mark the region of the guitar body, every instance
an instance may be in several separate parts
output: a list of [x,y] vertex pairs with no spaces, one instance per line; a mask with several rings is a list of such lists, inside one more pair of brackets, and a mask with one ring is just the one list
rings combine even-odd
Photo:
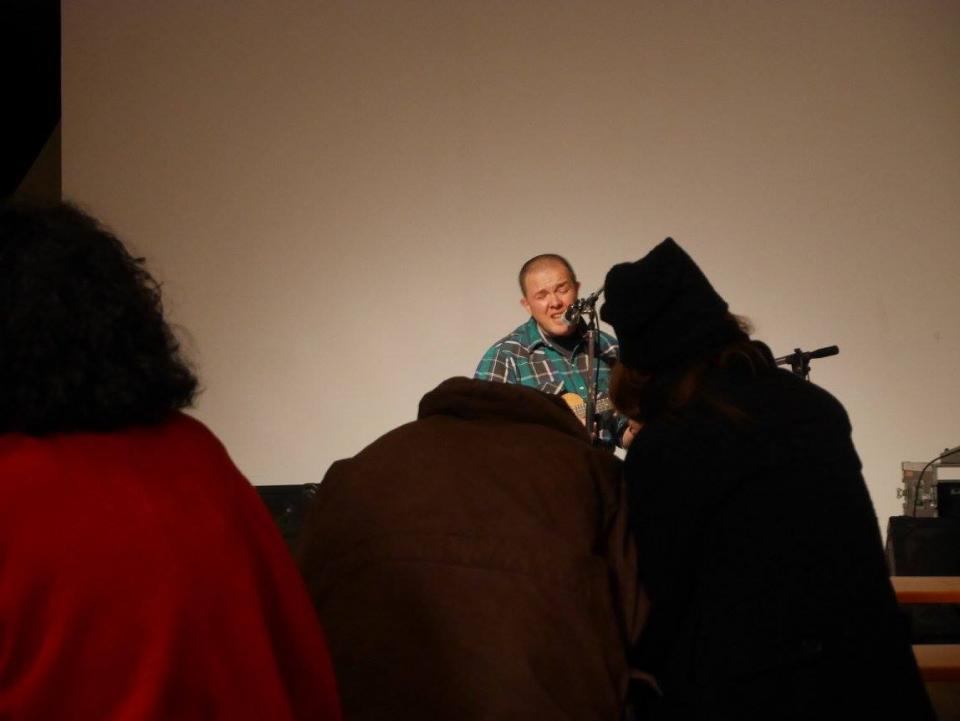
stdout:
[[[567,392],[560,396],[577,416],[582,423],[586,424],[586,402],[578,394],[571,392]],[[598,414],[615,409],[610,399],[606,397],[601,397],[597,399],[595,411]]]

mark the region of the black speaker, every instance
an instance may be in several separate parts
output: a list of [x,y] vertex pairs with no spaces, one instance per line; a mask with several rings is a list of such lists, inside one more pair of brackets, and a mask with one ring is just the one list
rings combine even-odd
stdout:
[[281,534],[291,550],[295,549],[297,541],[307,508],[317,492],[318,484],[309,483],[297,485],[263,485],[255,487],[278,527]]
[[937,485],[937,497],[938,517],[956,519],[960,518],[960,481],[940,481]]
[[[960,576],[960,518],[944,517],[940,518],[896,516],[890,518],[887,531],[886,550],[888,563],[891,574],[902,576]],[[952,604],[911,604],[901,607],[910,622],[913,643],[960,643],[960,606]]]

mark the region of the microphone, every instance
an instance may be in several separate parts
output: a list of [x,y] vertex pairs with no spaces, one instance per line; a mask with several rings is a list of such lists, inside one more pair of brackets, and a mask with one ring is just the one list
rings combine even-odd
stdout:
[[581,305],[581,301],[577,300],[568,307],[564,314],[563,319],[567,325],[574,325],[578,323],[583,310]]
[[574,325],[578,323],[581,315],[586,312],[593,310],[597,301],[605,288],[602,287],[586,297],[575,301],[568,307],[564,314],[564,320],[567,325]]
[[823,358],[839,354],[839,349],[837,345],[833,345],[815,350],[810,352],[808,356],[811,359]]

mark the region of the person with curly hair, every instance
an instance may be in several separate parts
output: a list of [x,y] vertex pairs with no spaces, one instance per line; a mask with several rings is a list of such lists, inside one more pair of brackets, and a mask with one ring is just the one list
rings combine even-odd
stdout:
[[21,720],[94,719],[111,721],[340,719],[339,702],[325,640],[293,560],[254,489],[234,466],[221,443],[205,426],[181,411],[192,404],[199,385],[163,315],[160,286],[115,236],[78,208],[65,204],[41,208],[7,204],[0,208],[0,499],[0,718]]

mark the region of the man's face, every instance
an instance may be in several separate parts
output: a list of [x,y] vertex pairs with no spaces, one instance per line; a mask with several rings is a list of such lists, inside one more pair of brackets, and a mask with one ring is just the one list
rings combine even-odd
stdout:
[[579,284],[573,281],[568,270],[562,263],[552,262],[536,266],[528,272],[524,280],[525,295],[520,302],[546,333],[555,336],[570,335],[576,331],[576,326],[567,325],[563,317],[566,310],[577,298]]

